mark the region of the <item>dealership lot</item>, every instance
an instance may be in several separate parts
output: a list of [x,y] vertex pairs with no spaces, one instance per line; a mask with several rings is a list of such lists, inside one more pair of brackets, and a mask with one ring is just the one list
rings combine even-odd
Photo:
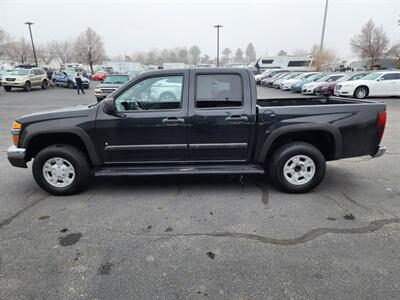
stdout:
[[[130,178],[114,178],[96,179],[90,189],[81,194],[67,197],[53,197],[39,189],[31,175],[31,170],[17,169],[10,166],[6,158],[6,149],[11,143],[9,129],[13,120],[20,115],[71,105],[95,102],[92,87],[86,95],[77,95],[74,90],[63,88],[44,90],[5,92],[0,90],[0,244],[0,298],[139,298],[143,299],[166,298],[170,299],[201,298],[235,299],[240,298],[341,298],[356,299],[397,298],[400,291],[399,252],[400,202],[400,98],[387,98],[388,124],[383,142],[388,148],[387,154],[377,159],[365,157],[328,163],[327,176],[321,185],[311,193],[300,195],[290,195],[279,192],[261,176],[214,176]],[[259,98],[294,96],[289,92],[259,87]]]

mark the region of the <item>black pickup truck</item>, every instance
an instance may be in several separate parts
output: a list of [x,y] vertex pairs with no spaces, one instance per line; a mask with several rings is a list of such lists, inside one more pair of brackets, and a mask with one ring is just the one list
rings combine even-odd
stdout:
[[28,115],[17,119],[12,126],[14,145],[8,149],[8,158],[11,164],[17,167],[27,167],[27,162],[33,159],[33,175],[38,184],[49,193],[60,195],[72,194],[83,190],[89,183],[92,176],[134,176],[184,174],[268,174],[278,187],[286,192],[299,193],[310,191],[321,182],[325,174],[326,162],[343,158],[370,155],[376,157],[385,153],[385,147],[380,145],[386,122],[385,104],[371,101],[323,97],[272,99],[257,99],[256,86],[253,74],[245,68],[198,69],[164,70],[145,73],[133,79],[99,103]]

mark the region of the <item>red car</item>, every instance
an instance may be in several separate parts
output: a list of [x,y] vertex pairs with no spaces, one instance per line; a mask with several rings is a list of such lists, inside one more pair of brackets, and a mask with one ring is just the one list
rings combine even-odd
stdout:
[[101,81],[105,79],[105,77],[109,74],[103,71],[100,71],[98,72],[93,75],[92,76],[92,80],[97,81]]
[[334,90],[337,83],[347,81],[357,80],[362,78],[363,77],[369,73],[365,71],[366,72],[363,72],[349,73],[342,77],[337,80],[338,81],[327,82],[315,88],[315,94],[318,95],[330,96],[333,95]]

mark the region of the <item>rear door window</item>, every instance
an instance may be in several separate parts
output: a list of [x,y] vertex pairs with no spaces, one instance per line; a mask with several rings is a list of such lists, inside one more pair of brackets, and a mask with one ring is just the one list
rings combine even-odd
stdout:
[[236,74],[204,74],[196,76],[195,108],[211,108],[234,107],[241,107],[243,103],[243,84],[240,75]]

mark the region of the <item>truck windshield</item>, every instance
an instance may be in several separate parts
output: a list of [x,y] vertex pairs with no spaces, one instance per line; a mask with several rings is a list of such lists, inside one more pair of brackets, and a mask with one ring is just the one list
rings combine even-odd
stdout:
[[129,81],[129,76],[122,75],[120,76],[107,76],[103,82],[103,83],[108,84],[122,84],[128,81]]

